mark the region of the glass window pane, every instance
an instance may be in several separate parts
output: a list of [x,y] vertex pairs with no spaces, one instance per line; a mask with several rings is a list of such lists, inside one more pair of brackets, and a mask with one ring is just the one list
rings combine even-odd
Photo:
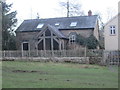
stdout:
[[29,48],[28,43],[23,43],[23,50],[29,50]]
[[71,22],[70,26],[76,26],[77,24],[77,22]]
[[39,23],[37,27],[38,28],[42,28],[44,24],[43,23]]

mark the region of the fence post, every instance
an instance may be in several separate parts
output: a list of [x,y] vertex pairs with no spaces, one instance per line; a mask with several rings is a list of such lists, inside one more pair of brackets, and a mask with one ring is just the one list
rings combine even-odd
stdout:
[[[54,56],[54,50],[52,50],[52,59]],[[51,51],[50,50],[50,52],[51,52]]]
[[4,59],[4,51],[2,51],[2,59]]
[[104,65],[108,64],[106,62],[107,57],[107,53],[104,49],[102,55],[102,62],[100,62]]
[[117,60],[118,60],[117,64],[119,67],[120,57],[120,53],[118,49],[117,54]]
[[[38,57],[38,49],[36,49],[37,55],[34,55]],[[33,52],[34,52],[34,51],[33,50]]]
[[10,59],[12,56],[12,51],[8,52],[10,53]]
[[84,56],[85,57],[86,57],[87,47],[85,45]]
[[23,58],[23,50],[21,50],[21,56],[22,54],[21,58]]
[[2,61],[2,49],[0,52],[0,61]]

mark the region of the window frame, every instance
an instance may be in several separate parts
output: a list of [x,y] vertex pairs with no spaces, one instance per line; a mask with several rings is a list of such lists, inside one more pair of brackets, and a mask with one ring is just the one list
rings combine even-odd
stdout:
[[56,25],[54,26],[59,26],[61,24],[58,22],[54,24]]
[[36,28],[42,28],[44,25],[44,23],[39,23]]
[[69,36],[69,41],[71,44],[75,43],[76,39],[76,35],[73,34]]
[[72,41],[73,41],[77,40],[75,39],[75,35],[71,35],[72,39]]
[[76,27],[77,26],[77,22],[71,22],[70,27]]
[[[22,42],[22,50],[25,51],[29,51],[30,48],[29,43],[30,42]],[[28,50],[24,50],[24,44],[28,43],[26,44],[28,44]]]
[[109,32],[110,36],[112,36],[116,35],[116,26],[114,25],[110,25],[109,28]]

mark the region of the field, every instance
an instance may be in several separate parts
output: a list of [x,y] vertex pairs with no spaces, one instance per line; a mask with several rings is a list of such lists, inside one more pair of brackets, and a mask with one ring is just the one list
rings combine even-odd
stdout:
[[54,63],[50,62],[46,63],[36,62],[27,62],[9,61],[3,61],[2,64],[2,78],[3,82],[2,84],[3,88],[118,88],[118,72],[110,70],[109,68],[104,66],[90,65],[79,64],[65,63]]

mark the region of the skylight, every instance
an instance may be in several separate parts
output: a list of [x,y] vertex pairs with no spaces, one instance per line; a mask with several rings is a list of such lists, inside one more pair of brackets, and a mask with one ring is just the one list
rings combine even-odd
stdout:
[[59,23],[55,23],[55,26],[59,26],[61,24]]
[[71,22],[70,26],[72,27],[77,25],[77,22]]
[[37,27],[38,28],[42,28],[44,24],[43,23],[39,23]]

